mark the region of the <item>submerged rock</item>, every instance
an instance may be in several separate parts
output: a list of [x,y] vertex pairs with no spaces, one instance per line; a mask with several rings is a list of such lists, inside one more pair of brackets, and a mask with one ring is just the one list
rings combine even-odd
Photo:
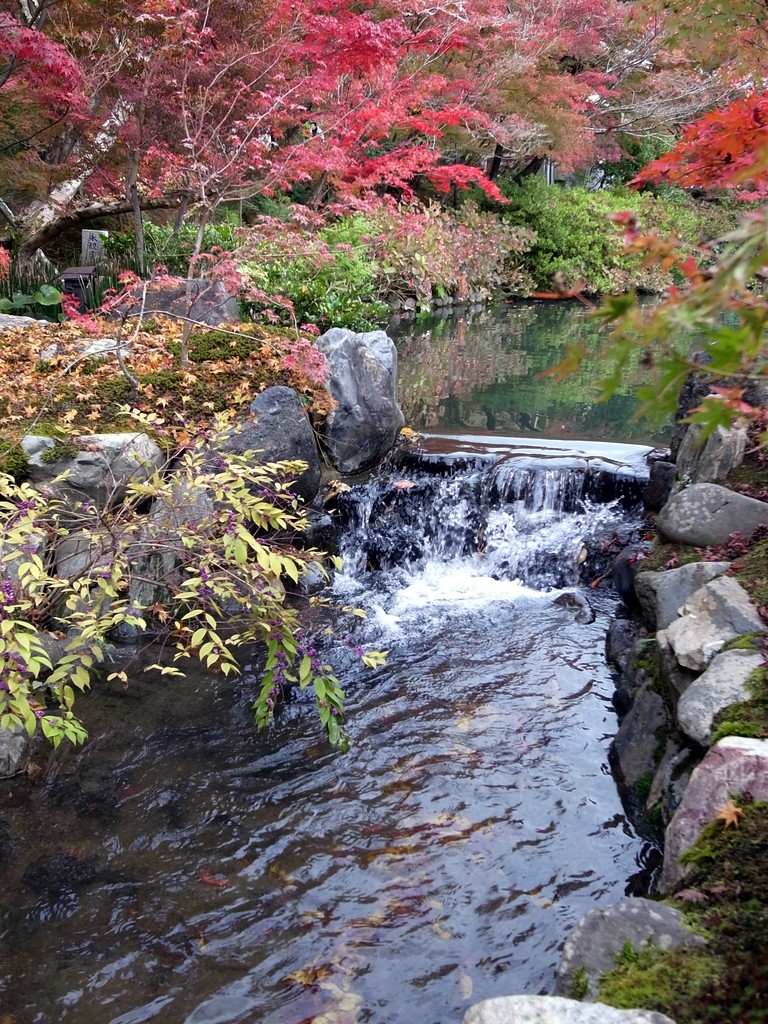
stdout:
[[585,1003],[561,997],[520,995],[488,999],[469,1008],[461,1024],[675,1024],[670,1018],[657,1012],[637,1009],[623,1010],[596,1003]]

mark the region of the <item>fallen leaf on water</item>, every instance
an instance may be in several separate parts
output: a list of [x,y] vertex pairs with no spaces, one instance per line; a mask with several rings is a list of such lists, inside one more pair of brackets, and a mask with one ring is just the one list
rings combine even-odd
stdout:
[[718,812],[715,820],[722,820],[724,823],[724,827],[737,826],[740,818],[744,816],[744,810],[735,804],[729,796],[724,806],[717,808]]
[[439,921],[435,921],[432,925],[433,930],[437,937],[443,940],[448,940],[452,938],[452,932],[447,928],[443,927],[443,924]]
[[471,998],[473,993],[473,983],[471,977],[465,972],[461,972],[459,975],[459,980],[458,985],[460,994],[462,999],[467,1000]]
[[307,987],[311,987],[326,975],[330,974],[333,968],[330,964],[321,964],[319,965],[309,964],[290,973],[283,977],[282,981],[287,984],[294,983]]
[[220,874],[212,874],[206,869],[204,869],[199,876],[199,880],[204,883],[213,886],[222,888],[225,887],[229,887],[231,884],[227,878]]

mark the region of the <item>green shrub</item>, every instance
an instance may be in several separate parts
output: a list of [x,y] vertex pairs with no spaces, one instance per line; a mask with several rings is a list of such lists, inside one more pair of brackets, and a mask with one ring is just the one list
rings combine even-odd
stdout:
[[517,225],[530,227],[535,233],[535,241],[523,259],[523,265],[534,280],[537,290],[551,291],[556,280],[568,288],[576,287],[581,281],[586,292],[595,294],[622,291],[631,286],[650,292],[659,292],[671,283],[671,278],[657,267],[643,267],[640,255],[624,255],[622,238],[611,222],[611,215],[627,210],[636,212],[644,231],[651,231],[663,237],[678,235],[684,246],[691,247],[717,236],[734,224],[735,214],[731,205],[696,204],[681,192],[668,191],[664,196],[632,192],[622,187],[593,191],[583,187],[563,188],[547,185],[541,177],[532,176],[519,181],[502,181],[501,188],[511,205],[500,209],[502,218]]
[[[159,265],[165,267],[170,275],[187,277],[190,259],[194,251],[197,228],[194,224],[185,224],[178,233],[171,228],[146,222],[144,226],[144,263],[148,271]],[[138,272],[136,257],[136,237],[133,231],[112,233],[104,241],[105,254],[109,263],[116,268]],[[202,252],[209,252],[215,249],[232,250],[237,246],[236,228],[227,222],[208,224],[204,231]]]
[[[374,327],[389,313],[389,308],[379,297],[376,266],[373,261],[370,244],[371,226],[363,216],[355,215],[341,220],[323,229],[315,236],[294,232],[287,241],[294,249],[286,251],[285,240],[266,240],[243,267],[256,287],[266,295],[286,299],[287,303],[274,302],[274,307],[285,322],[293,316],[298,324],[313,323],[323,328],[336,326],[365,331]],[[255,319],[265,310],[266,303],[246,299],[245,306],[248,317]]]

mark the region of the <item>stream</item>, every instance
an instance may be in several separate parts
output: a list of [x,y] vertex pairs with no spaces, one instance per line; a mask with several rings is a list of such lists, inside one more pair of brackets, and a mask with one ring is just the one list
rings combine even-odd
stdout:
[[[561,942],[587,909],[645,891],[657,852],[635,834],[623,812],[606,759],[617,725],[603,639],[618,602],[610,587],[587,585],[604,571],[608,554],[639,529],[638,506],[648,448],[644,445],[554,441],[454,430],[444,428],[338,499],[345,565],[333,585],[336,602],[364,609],[365,620],[343,614],[313,624],[346,687],[350,752],[339,755],[322,742],[312,703],[305,693],[289,701],[270,730],[255,734],[250,710],[259,666],[247,663],[238,680],[213,680],[200,668],[180,682],[135,675],[127,689],[107,684],[79,708],[93,739],[31,785],[5,785],[0,792],[0,1021],[4,1024],[311,1024],[458,1024],[468,1005],[494,995],[551,992]],[[353,650],[360,645],[389,651],[385,668],[364,670]]]

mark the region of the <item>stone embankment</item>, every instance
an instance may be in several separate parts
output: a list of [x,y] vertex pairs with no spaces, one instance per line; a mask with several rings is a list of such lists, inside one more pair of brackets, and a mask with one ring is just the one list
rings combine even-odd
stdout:
[[[617,671],[616,705],[623,719],[611,750],[612,766],[628,812],[640,830],[663,838],[664,854],[654,883],[660,897],[684,887],[688,869],[683,856],[731,798],[753,801],[768,801],[768,740],[735,735],[715,739],[715,725],[732,705],[750,699],[755,674],[766,669],[761,644],[768,626],[736,575],[733,559],[715,558],[712,552],[737,537],[744,545],[768,522],[768,504],[723,486],[745,456],[746,432],[718,430],[701,446],[697,426],[679,432],[672,447],[675,460],[654,465],[646,503],[657,515],[658,544],[671,553],[666,565],[635,551],[624,555],[619,576],[625,580],[627,563],[634,578],[621,596],[634,605],[631,617],[615,619],[607,641],[607,655]],[[637,951],[649,944],[663,951],[702,946],[707,940],[688,928],[680,911],[662,900],[629,897],[612,906],[595,908],[584,917],[565,943],[552,997],[515,996],[489,1000],[469,1009],[462,1024],[670,1024],[670,1017],[644,1010],[618,1010],[598,1002],[600,978],[613,969],[628,943]],[[675,566],[675,550],[684,550],[700,560]]]

